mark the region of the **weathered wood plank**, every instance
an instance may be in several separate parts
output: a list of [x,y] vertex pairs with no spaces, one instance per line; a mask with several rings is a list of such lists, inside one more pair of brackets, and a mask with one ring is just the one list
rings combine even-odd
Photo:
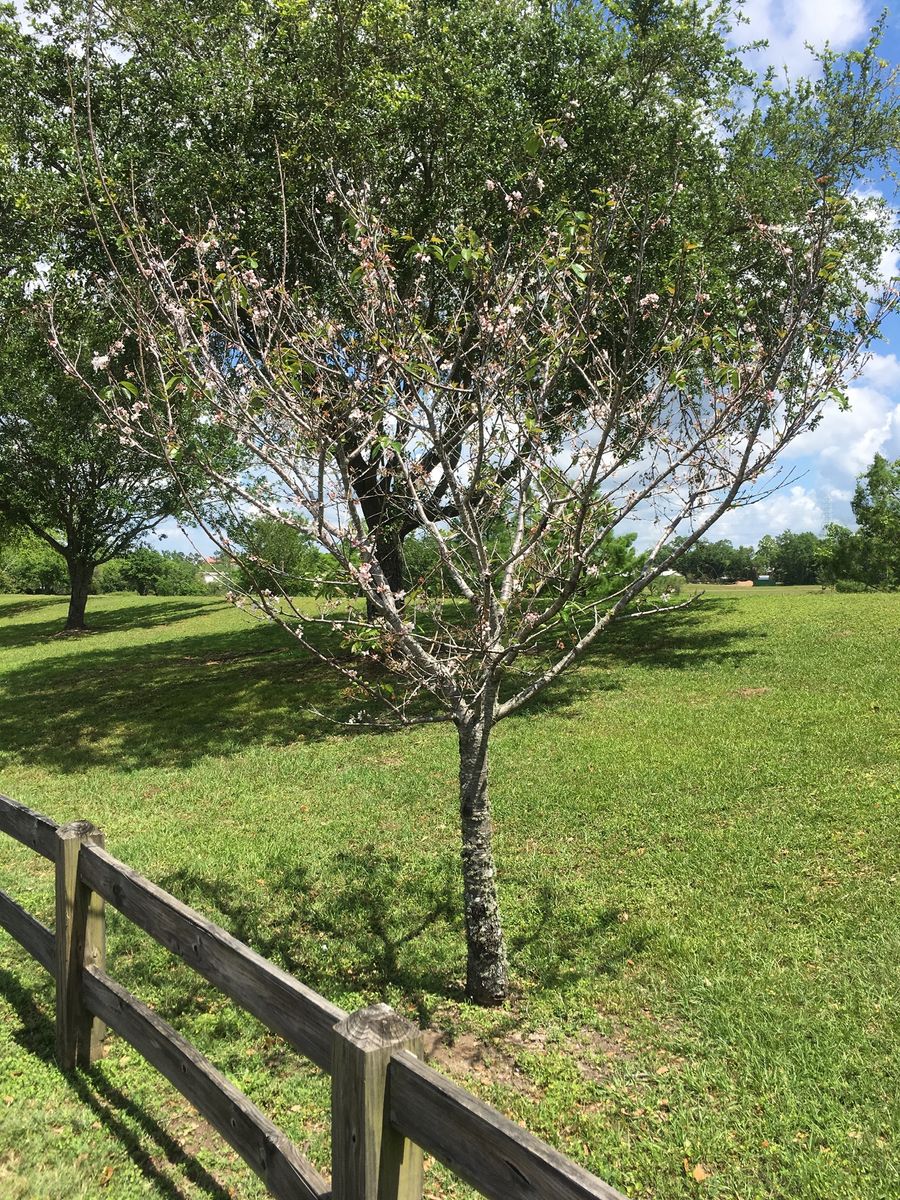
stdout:
[[241,1156],[279,1200],[318,1200],[329,1195],[328,1185],[283,1132],[187,1041],[154,1012],[101,971],[89,967],[84,974],[84,993],[90,1009],[133,1046],[179,1090]]
[[0,831],[23,843],[50,860],[55,861],[57,824],[45,816],[34,811],[0,793]]
[[54,978],[56,973],[56,952],[54,932],[40,922],[18,904],[5,892],[0,889],[0,923]]
[[491,1200],[626,1200],[620,1193],[489,1106],[451,1082],[404,1050],[393,1055],[389,1070],[390,1119],[394,1126],[454,1171],[462,1179]]
[[348,1014],[266,960],[193,909],[185,905],[107,853],[94,847],[84,847],[80,859],[81,879],[135,923],[259,1019],[274,1032],[284,1037],[294,1048],[325,1070],[330,1072],[333,1026]]
[[106,1028],[85,1007],[82,989],[82,977],[85,966],[105,967],[105,923],[103,898],[86,885],[80,875],[80,858],[87,845],[103,848],[103,832],[86,821],[77,821],[57,828],[56,893],[56,1057],[65,1071],[78,1066],[88,1067],[101,1057]]
[[424,1165],[422,1150],[392,1127],[387,1113],[386,1096],[387,1074],[392,1053],[403,1048],[422,1056],[423,1038],[419,1028],[382,1003],[357,1011],[335,1026],[332,1060],[332,1094],[333,1200],[422,1200]]

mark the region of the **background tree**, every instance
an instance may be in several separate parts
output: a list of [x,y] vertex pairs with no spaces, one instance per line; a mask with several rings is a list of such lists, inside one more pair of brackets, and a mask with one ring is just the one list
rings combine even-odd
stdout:
[[819,573],[823,583],[834,585],[839,581],[853,580],[862,582],[864,572],[859,535],[848,528],[836,523],[832,523],[827,526],[819,548]]
[[121,558],[110,560],[104,571],[100,572],[99,586],[101,591],[133,591],[140,595],[174,596],[206,594],[208,590],[201,577],[201,569],[197,559],[178,551],[162,551],[149,546],[137,546]]
[[26,531],[21,530],[0,548],[0,591],[10,593],[65,595],[69,587],[68,573],[64,562],[57,552],[40,539]]
[[772,568],[778,581],[787,585],[813,584],[819,581],[821,561],[821,541],[815,533],[809,531],[796,534],[787,529],[776,537],[776,553]]
[[837,586],[856,584],[860,590],[868,588],[892,588],[900,585],[900,461],[892,463],[877,454],[870,467],[858,477],[852,505],[859,527],[854,531],[835,523],[828,525],[820,546],[820,571],[823,582]]
[[230,534],[233,550],[232,556],[237,564],[236,586],[251,595],[267,591],[280,595],[307,597],[328,581],[330,561],[315,545],[309,534],[269,517],[256,516],[239,524]]
[[778,551],[778,546],[775,536],[766,533],[760,540],[753,555],[753,564],[757,576],[761,574],[772,575],[775,569]]
[[[63,222],[68,234],[56,242],[61,261],[106,271],[98,238],[83,240],[84,208],[71,163],[86,153],[91,134],[83,104],[70,113],[69,87],[83,96],[89,59],[66,48],[90,45],[92,134],[103,148],[103,166],[85,177],[125,181],[145,216],[167,214],[167,245],[211,211],[235,227],[265,276],[292,278],[326,293],[333,310],[342,297],[324,270],[317,241],[340,236],[340,223],[309,221],[309,196],[331,164],[341,180],[365,178],[384,220],[419,241],[460,221],[488,240],[504,236],[508,194],[590,207],[594,189],[625,178],[649,196],[674,161],[703,180],[685,238],[694,245],[723,235],[717,152],[704,116],[713,110],[727,131],[737,110],[730,92],[750,79],[721,35],[725,6],[717,4],[702,12],[656,2],[601,8],[587,2],[545,7],[514,0],[487,6],[479,0],[422,5],[373,0],[352,6],[330,0],[310,8],[250,2],[235,22],[233,6],[210,0],[167,0],[151,3],[47,7],[44,45],[25,39],[10,75],[10,97],[31,162],[26,188],[29,204]],[[371,528],[379,530],[379,560],[395,588],[403,585],[405,541],[423,527],[387,472],[371,461],[355,482]],[[414,272],[411,261],[401,264],[398,289],[427,295],[420,318],[438,326],[448,295],[443,271]],[[749,205],[775,221],[786,207],[774,188],[787,180],[752,170],[740,181]],[[116,237],[113,197],[100,187],[94,212],[97,229]],[[679,244],[673,237],[650,239],[643,253],[669,264]],[[555,402],[579,403],[574,374]],[[741,272],[741,247],[731,239],[728,252]],[[610,343],[635,337],[609,325]],[[469,359],[460,354],[455,369],[464,381]],[[244,311],[245,339],[252,341],[252,322]],[[448,502],[439,480],[433,502]],[[71,122],[78,142],[65,139]]]
[[734,581],[756,578],[758,572],[752,547],[735,547],[728,538],[715,541],[699,539],[679,557],[679,568],[691,581],[711,583],[723,580]]
[[[0,14],[0,198],[0,256],[5,268],[0,279],[0,515],[8,524],[31,533],[63,558],[69,579],[70,601],[66,629],[81,630],[95,567],[123,552],[167,516],[184,511],[181,485],[139,455],[122,447],[118,433],[107,424],[93,394],[63,372],[49,345],[40,311],[50,290],[58,283],[57,321],[80,362],[91,361],[99,345],[109,346],[118,323],[103,323],[102,298],[87,282],[87,273],[101,252],[90,212],[76,191],[77,177],[67,114],[66,60],[59,47],[42,44],[18,30],[10,10]],[[50,570],[56,588],[59,576]]]
[[[70,598],[66,630],[84,629],[86,605],[96,566],[123,554],[165,518],[185,511],[183,483],[135,449],[123,445],[117,430],[109,426],[91,390],[64,372],[47,345],[45,335],[28,313],[7,311],[0,314],[0,511],[11,525],[28,530],[63,558],[68,574]],[[86,321],[77,326],[70,322],[65,326],[80,364],[90,371],[92,352],[84,331],[91,324]],[[138,388],[122,375],[117,386],[136,396]],[[103,358],[92,355],[98,365],[107,366]]]
[[890,588],[900,585],[900,459],[892,463],[878,453],[870,466],[859,479],[851,503],[858,527],[864,581],[872,586]]

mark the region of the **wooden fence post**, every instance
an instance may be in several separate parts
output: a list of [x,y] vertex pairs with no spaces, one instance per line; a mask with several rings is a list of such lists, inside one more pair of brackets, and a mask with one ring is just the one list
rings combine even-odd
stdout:
[[421,1200],[423,1189],[423,1151],[393,1128],[389,1120],[388,1068],[392,1053],[405,1048],[422,1058],[423,1041],[420,1029],[382,1003],[355,1012],[335,1025],[332,1057],[332,1200]]
[[81,982],[83,967],[87,965],[105,968],[105,919],[103,899],[80,881],[78,875],[79,854],[83,843],[103,847],[105,839],[102,832],[86,821],[77,821],[57,829],[56,886],[56,1050],[59,1064],[67,1070],[77,1066],[88,1066],[100,1057],[106,1029],[85,1007]]

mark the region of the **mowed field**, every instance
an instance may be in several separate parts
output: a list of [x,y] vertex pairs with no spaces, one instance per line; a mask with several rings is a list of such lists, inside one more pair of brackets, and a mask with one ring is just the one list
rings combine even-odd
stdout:
[[[516,988],[504,1009],[481,1012],[464,1003],[453,729],[439,725],[391,735],[351,734],[327,719],[347,706],[338,686],[279,634],[215,600],[96,597],[90,603],[91,635],[59,639],[65,605],[53,599],[0,598],[0,790],[60,821],[86,817],[105,829],[108,849],[348,1009],[383,998],[424,1025],[436,1064],[636,1199],[705,1197],[734,1200],[895,1200],[900,1193],[900,595],[830,595],[812,589],[712,590],[696,609],[619,627],[574,675],[495,733],[492,779],[499,875]],[[53,1065],[53,985],[4,933],[0,933],[0,1194],[4,1199],[263,1196],[257,1179],[128,1045],[113,1036],[103,1063],[67,1079]],[[110,971],[185,1033],[325,1168],[328,1161],[328,1081],[147,938],[110,914]],[[52,881],[45,861],[0,837],[0,885],[52,924]],[[440,1167],[429,1167],[428,1196],[468,1196]]]

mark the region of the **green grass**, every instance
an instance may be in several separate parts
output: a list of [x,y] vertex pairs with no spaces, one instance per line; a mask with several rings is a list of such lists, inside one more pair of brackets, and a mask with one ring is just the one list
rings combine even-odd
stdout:
[[[91,601],[94,634],[56,638],[65,607],[55,600],[0,599],[0,789],[61,821],[85,816],[105,829],[109,849],[346,1008],[383,998],[440,1034],[438,1065],[638,1200],[703,1196],[739,1200],[895,1200],[900,1193],[900,1062],[898,1058],[900,915],[897,776],[900,596],[822,594],[806,589],[712,589],[700,609],[620,627],[586,664],[530,710],[496,729],[492,779],[501,890],[517,989],[506,1008],[485,1013],[465,1004],[456,839],[454,739],[448,727],[426,727],[396,735],[345,734],[327,718],[345,705],[340,688],[282,638],[215,600],[102,597]],[[41,1197],[258,1197],[262,1186],[176,1094],[119,1038],[98,1067],[65,1079],[52,1063],[52,984],[5,934],[0,934],[0,1194],[7,1200]],[[322,1166],[327,1166],[328,1081],[133,927],[110,917],[110,970],[202,1048]],[[2,838],[0,884],[49,921],[52,883],[44,861]],[[462,1197],[469,1193],[438,1167],[427,1172],[428,1195]]]

